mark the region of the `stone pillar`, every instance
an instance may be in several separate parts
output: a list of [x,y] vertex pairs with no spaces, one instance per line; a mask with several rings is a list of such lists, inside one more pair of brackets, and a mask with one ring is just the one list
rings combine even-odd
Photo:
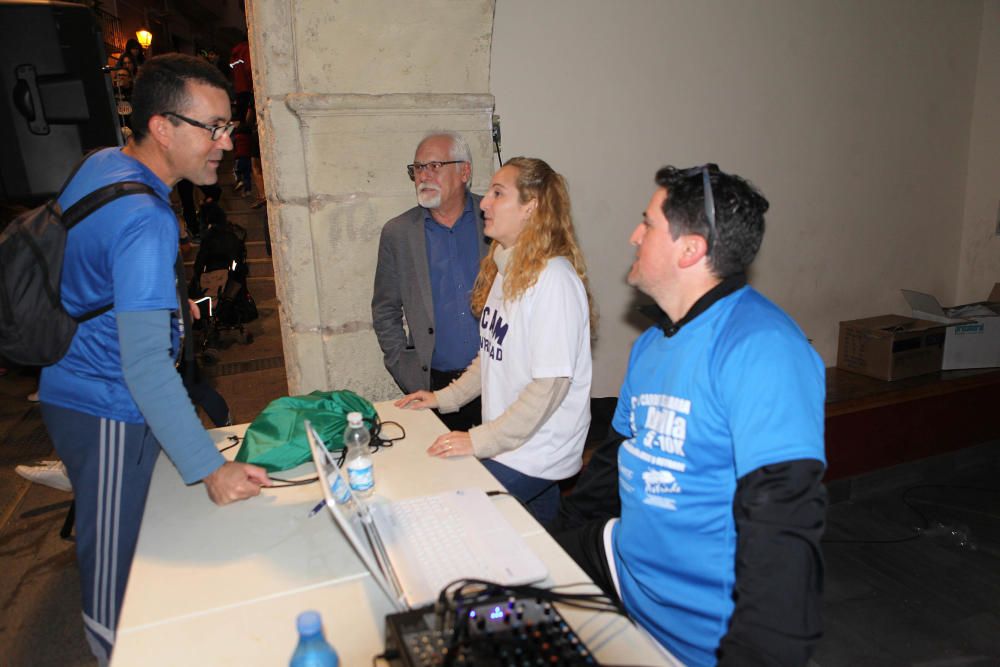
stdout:
[[467,138],[474,157],[473,190],[483,191],[494,169],[491,135],[492,96],[488,94],[494,0],[439,0],[417,4],[398,0],[253,0],[247,3],[248,22],[281,324],[290,394],[301,394],[317,389],[349,388],[375,401],[398,395],[398,389],[385,369],[371,323],[370,305],[379,234],[384,222],[416,204],[414,192],[405,170],[422,135],[432,130],[457,130]]

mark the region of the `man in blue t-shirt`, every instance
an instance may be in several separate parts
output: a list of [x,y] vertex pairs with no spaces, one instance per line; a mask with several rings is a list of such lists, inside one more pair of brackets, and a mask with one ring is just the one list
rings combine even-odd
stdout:
[[[768,201],[745,180],[710,165],[682,171],[669,166],[656,173],[657,189],[630,240],[637,253],[627,281],[655,300],[647,312],[656,322],[634,344],[612,424],[615,434],[600,450],[567,502],[554,530],[557,539],[603,589],[619,599],[630,616],[686,665],[805,665],[821,633],[822,560],[819,545],[825,518],[824,366],[801,331],[781,309],[746,284],[745,272],[760,247]],[[617,502],[609,499],[610,481],[617,472]]]
[[61,296],[66,310],[75,317],[111,305],[108,312],[80,324],[67,353],[58,363],[43,370],[39,391],[44,421],[66,469],[76,496],[76,539],[85,631],[93,653],[103,665],[109,658],[153,467],[162,446],[188,485],[202,481],[211,500],[220,505],[254,496],[269,483],[265,470],[256,466],[225,461],[200,423],[174,365],[180,348],[181,310],[190,304],[180,297],[174,269],[178,251],[178,224],[168,201],[171,188],[183,177],[197,184],[213,184],[223,152],[232,148],[228,85],[217,69],[200,59],[172,53],[148,60],[141,70],[133,88],[133,138],[123,149],[109,148],[88,157],[59,199],[64,210],[87,194],[111,182],[136,181],[150,185],[156,195],[133,195],[115,200],[75,226],[68,235],[61,278]]

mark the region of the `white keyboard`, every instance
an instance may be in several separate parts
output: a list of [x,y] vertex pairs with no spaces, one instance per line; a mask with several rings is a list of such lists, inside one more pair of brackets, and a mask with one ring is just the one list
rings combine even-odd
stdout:
[[466,541],[468,533],[464,530],[462,517],[456,512],[448,498],[437,496],[426,496],[392,503],[391,512],[395,530],[400,532],[403,555],[422,571],[430,587],[438,591],[454,579],[466,577],[486,578],[490,566],[481,560]]
[[398,501],[372,507],[372,514],[390,561],[411,607],[436,600],[441,589],[452,581],[465,578],[482,579],[508,585],[531,583],[543,579],[547,573],[544,565],[500,513],[483,491],[476,489],[466,489]]

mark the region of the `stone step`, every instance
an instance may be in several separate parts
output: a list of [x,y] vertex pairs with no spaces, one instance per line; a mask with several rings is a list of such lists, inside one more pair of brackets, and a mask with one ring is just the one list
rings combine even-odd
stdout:
[[[247,233],[246,240],[248,244],[252,242],[264,242],[267,228],[267,216],[265,210],[259,210],[233,211],[226,211],[228,221],[235,224],[239,225],[245,229]],[[181,216],[178,212],[178,220]]]
[[[255,301],[260,301],[274,299],[276,298],[276,288],[274,278],[270,276],[259,276],[249,275],[247,286]],[[190,282],[190,272],[188,271],[185,279]]]
[[252,206],[258,199],[255,193],[249,196],[243,196],[240,192],[236,192],[231,186],[224,186],[221,200],[221,204],[223,208],[228,214],[236,212],[242,212],[254,210],[261,210],[264,208],[253,209]]
[[[267,253],[266,243],[263,241],[246,241],[247,257],[248,260],[257,259],[270,259]],[[185,264],[190,264],[195,261],[199,249],[199,245],[191,244],[186,250],[182,250],[182,254]]]
[[273,263],[270,258],[266,257],[264,258],[247,259],[247,262],[249,270],[249,276],[258,277],[270,277],[273,281],[274,275]]
[[276,298],[276,293],[275,281],[273,277],[258,276],[250,275],[248,278],[248,288],[255,301],[261,301]]
[[258,241],[246,241],[247,253],[247,259],[264,259],[271,260],[267,252],[266,243],[262,240]]
[[247,232],[246,242],[255,241],[264,241],[266,232],[267,220],[266,209],[260,209],[258,210],[234,211],[227,211],[227,217],[230,222],[242,226]]

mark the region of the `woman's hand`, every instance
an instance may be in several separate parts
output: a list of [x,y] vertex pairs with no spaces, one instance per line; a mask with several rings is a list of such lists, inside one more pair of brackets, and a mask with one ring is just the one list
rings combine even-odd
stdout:
[[454,456],[461,456],[473,454],[472,443],[471,437],[468,432],[458,431],[453,431],[438,437],[434,442],[426,451],[429,455],[441,458],[446,458]]
[[405,396],[394,403],[395,407],[407,409],[420,409],[437,408],[438,404],[437,400],[433,392],[425,390],[420,390]]

